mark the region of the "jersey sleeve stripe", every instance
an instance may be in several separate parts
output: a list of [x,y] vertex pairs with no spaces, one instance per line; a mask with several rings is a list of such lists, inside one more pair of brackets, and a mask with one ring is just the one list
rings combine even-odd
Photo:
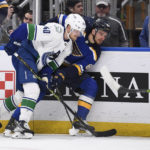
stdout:
[[76,64],[73,65],[77,68],[78,72],[79,77],[81,74],[82,76],[82,71],[80,66]]
[[29,40],[33,40],[35,35],[35,25],[33,24],[28,24],[28,38]]
[[48,63],[49,68],[50,66],[53,71],[57,70],[57,69],[59,66],[55,60]]
[[88,48],[92,51],[94,60],[97,61],[97,57],[96,50],[94,48],[90,47]]
[[63,17],[62,13],[59,17],[58,21],[60,25],[61,23],[61,26],[63,21]]
[[37,26],[35,26],[35,31],[34,40],[36,40],[37,30]]

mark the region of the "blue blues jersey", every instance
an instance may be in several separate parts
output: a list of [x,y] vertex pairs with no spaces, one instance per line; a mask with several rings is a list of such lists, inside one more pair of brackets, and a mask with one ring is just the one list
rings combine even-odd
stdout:
[[[73,44],[73,51],[71,55],[66,58],[66,62],[67,62],[74,65],[78,70],[78,74],[81,75],[85,70],[90,68],[91,66],[95,64],[98,59],[100,55],[100,46],[96,44],[91,44],[88,40],[89,31],[90,31],[93,21],[92,19],[89,19],[89,17],[84,17],[86,24],[86,31],[85,35],[78,38]],[[49,20],[48,22],[55,22],[60,24],[64,26],[65,24],[65,20],[67,17],[67,15],[61,14],[56,17]]]
[[84,71],[88,69],[93,65],[94,65],[100,56],[101,53],[100,46],[96,44],[91,44],[88,40],[88,34],[85,34],[84,38],[83,36],[78,38],[73,44],[73,51],[71,55],[66,58],[66,62],[67,62],[74,65],[78,70],[78,74],[81,75]]

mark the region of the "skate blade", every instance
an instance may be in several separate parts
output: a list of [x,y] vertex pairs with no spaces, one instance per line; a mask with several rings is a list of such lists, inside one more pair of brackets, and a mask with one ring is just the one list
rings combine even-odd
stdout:
[[8,129],[5,129],[4,133],[3,131],[3,136],[6,137],[11,137],[12,135],[12,131]]
[[69,130],[69,135],[74,136],[78,135],[79,131],[79,129],[75,129],[74,127],[70,129]]
[[29,133],[24,133],[24,134],[20,132],[16,132],[12,134],[12,138],[15,139],[31,139],[33,136],[33,134]]
[[82,135],[87,136],[91,136],[92,135],[91,132],[90,132],[87,130],[83,130],[75,129],[74,127],[71,129],[69,129],[69,135],[74,136]]

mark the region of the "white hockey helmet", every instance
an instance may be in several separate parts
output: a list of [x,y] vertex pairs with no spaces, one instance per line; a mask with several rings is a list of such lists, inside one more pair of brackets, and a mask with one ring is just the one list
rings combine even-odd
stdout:
[[71,31],[76,30],[80,31],[83,35],[84,30],[85,32],[86,25],[84,19],[78,14],[71,14],[69,15],[68,15],[65,21],[65,29],[69,24],[71,27]]

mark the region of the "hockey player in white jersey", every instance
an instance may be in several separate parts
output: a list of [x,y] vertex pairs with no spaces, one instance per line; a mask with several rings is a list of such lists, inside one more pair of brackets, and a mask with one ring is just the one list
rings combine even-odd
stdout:
[[[70,14],[67,18],[65,24],[65,28],[59,24],[53,23],[49,23],[44,26],[37,25],[31,24],[23,24],[12,33],[10,39],[9,43],[6,45],[5,50],[8,55],[12,55],[16,52],[27,62],[33,70],[37,73],[45,66],[48,65],[50,68],[50,74],[58,68],[63,62],[65,57],[71,54],[72,50],[72,41],[75,41],[84,31],[86,26],[84,21],[80,15],[76,14]],[[32,138],[33,134],[28,125],[37,101],[40,94],[40,88],[37,80],[31,72],[18,60],[13,56],[13,64],[16,70],[17,78],[18,90],[15,95],[8,98],[4,102],[5,108],[9,111],[14,110],[18,105],[21,101],[21,113],[19,119],[19,123],[12,138]],[[21,47],[18,47],[16,43],[21,43]]]

